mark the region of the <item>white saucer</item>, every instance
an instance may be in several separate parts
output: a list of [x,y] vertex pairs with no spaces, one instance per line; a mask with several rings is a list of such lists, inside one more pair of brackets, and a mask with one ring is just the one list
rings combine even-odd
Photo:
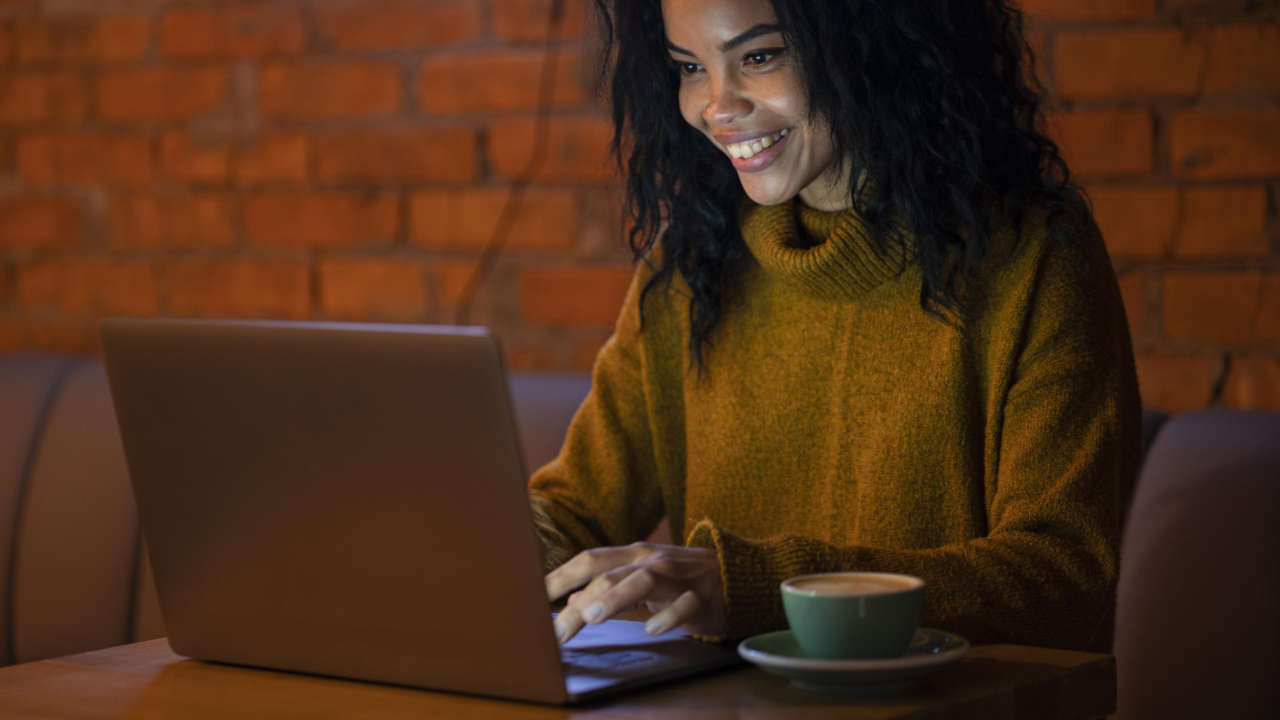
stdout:
[[958,635],[930,628],[919,628],[908,650],[901,657],[878,659],[819,659],[805,656],[790,630],[761,634],[746,639],[739,644],[738,653],[742,658],[759,666],[768,672],[786,677],[798,685],[827,689],[835,687],[857,688],[904,687],[917,678],[964,655],[969,647],[968,641]]

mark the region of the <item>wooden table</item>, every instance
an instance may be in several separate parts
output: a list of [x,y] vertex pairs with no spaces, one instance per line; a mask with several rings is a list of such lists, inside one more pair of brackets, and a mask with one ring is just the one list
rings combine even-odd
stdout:
[[1117,686],[1113,656],[1010,645],[974,646],[965,657],[936,671],[903,695],[876,697],[810,691],[790,686],[785,680],[747,666],[622,696],[610,702],[573,708],[550,707],[204,663],[176,656],[163,639],[70,656],[0,668],[0,718],[96,718],[420,718],[725,718],[761,720],[801,717],[882,718],[957,718],[1062,720],[1103,717],[1114,711]]

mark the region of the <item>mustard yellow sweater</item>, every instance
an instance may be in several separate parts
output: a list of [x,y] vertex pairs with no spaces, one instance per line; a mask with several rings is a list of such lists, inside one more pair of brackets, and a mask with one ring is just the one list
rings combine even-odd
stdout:
[[687,288],[680,280],[647,295],[643,332],[638,318],[639,289],[652,271],[641,264],[612,336],[595,361],[592,390],[573,420],[560,455],[531,478],[530,492],[575,550],[645,539],[665,514],[675,539],[716,550],[724,573],[730,637],[785,628],[778,585],[786,577],[821,571],[870,570],[912,573],[927,581],[922,624],[961,633],[972,641],[1104,649],[1110,645],[1121,499],[1137,470],[1141,413],[1128,330],[1111,264],[1092,221],[1079,216],[1047,227],[1042,212],[1029,215],[1017,244],[1009,222],[998,224],[987,269],[972,287],[972,307],[961,325],[949,325],[923,312],[919,303],[920,275],[907,253],[878,251],[853,212],[823,213],[791,204],[745,207],[740,221],[752,259],[729,296],[701,375],[690,366]]

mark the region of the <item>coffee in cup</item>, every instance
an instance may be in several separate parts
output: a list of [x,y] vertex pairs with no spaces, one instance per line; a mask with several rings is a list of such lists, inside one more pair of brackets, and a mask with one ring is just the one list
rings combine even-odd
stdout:
[[798,645],[805,654],[813,658],[846,659],[890,658],[901,656],[909,646],[918,625],[923,599],[924,581],[918,577],[892,573],[866,572],[841,572],[800,576],[783,581],[781,588],[784,610]]

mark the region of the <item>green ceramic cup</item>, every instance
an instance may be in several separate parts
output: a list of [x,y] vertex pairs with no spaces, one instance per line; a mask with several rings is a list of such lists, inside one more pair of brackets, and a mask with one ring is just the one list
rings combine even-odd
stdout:
[[785,614],[801,650],[809,657],[828,659],[862,659],[899,657],[907,650],[918,626],[925,583],[919,577],[890,573],[864,572],[842,572],[799,576],[783,581],[781,591]]

